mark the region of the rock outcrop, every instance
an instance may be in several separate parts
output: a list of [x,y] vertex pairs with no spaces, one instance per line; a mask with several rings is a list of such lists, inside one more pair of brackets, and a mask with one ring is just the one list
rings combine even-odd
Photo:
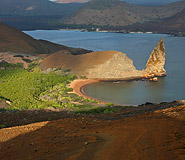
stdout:
[[85,77],[89,79],[110,80],[108,81],[115,80],[126,80],[147,78],[157,82],[157,76],[163,76],[167,74],[164,68],[165,60],[165,52],[163,40],[162,38],[154,49],[147,63],[145,70],[137,70],[135,66],[133,65],[133,61],[125,54],[121,52],[117,51],[104,51],[92,52],[87,54],[79,55],[72,55],[67,51],[63,50],[50,55],[41,62],[41,69],[46,70],[49,68],[61,68],[62,70],[71,69],[71,72],[79,77]]
[[142,71],[138,71],[133,64],[133,61],[129,58],[124,53],[116,51],[104,51],[92,52],[87,54],[79,55],[71,55],[69,52],[65,51],[59,51],[49,56],[42,61],[41,65],[42,69],[47,70],[45,69],[52,68],[62,68],[62,70],[71,69],[73,74],[77,75],[79,77],[85,77],[91,79],[100,79],[104,80],[109,79],[109,80],[120,79],[127,79],[139,77],[142,75]]
[[151,75],[160,76],[165,76],[166,74],[166,70],[164,69],[165,61],[165,48],[164,44],[163,39],[161,39],[156,46],[152,52],[150,56],[146,65],[145,70],[150,77],[150,75],[153,76]]

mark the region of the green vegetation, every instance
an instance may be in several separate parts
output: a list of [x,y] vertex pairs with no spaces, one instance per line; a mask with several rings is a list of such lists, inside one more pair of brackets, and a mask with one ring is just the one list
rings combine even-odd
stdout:
[[41,108],[46,108],[50,107],[55,108],[62,108],[71,111],[75,114],[106,114],[114,112],[119,110],[123,107],[112,107],[115,105],[111,103],[107,104],[103,107],[98,104],[98,101],[81,97],[72,92],[72,89],[68,87],[69,83],[77,77],[70,74],[69,69],[64,72],[60,70],[56,70],[47,74],[42,73],[39,68],[36,62],[30,64],[28,70],[21,67],[13,68],[8,67],[0,70],[0,104],[2,100],[6,100],[10,102],[10,107],[5,109],[1,109],[0,112],[11,110],[15,110],[36,108],[40,109]]
[[73,113],[81,115],[82,114],[109,114],[114,112],[119,111],[124,108],[126,108],[121,106],[109,107],[110,106],[106,107],[96,107],[98,106],[94,107],[96,106],[89,108],[88,105],[85,109],[85,107],[82,109],[77,110],[73,111]]
[[0,81],[3,81],[0,86],[0,97],[3,97],[10,100],[11,101],[13,106],[20,109],[35,108],[45,108],[47,105],[39,98],[41,93],[45,91],[50,89],[56,85],[60,83],[67,85],[69,82],[75,78],[70,74],[66,76],[60,75],[54,74],[56,73],[45,74],[38,72],[27,72],[29,71],[22,69],[24,68],[19,68],[17,69],[4,69],[0,70]]
[[12,68],[10,69],[17,68],[23,68],[23,64],[21,63],[13,64],[15,63],[7,63],[7,62],[3,60],[3,61],[0,62],[0,68],[6,68],[4,69],[10,68],[8,69]]
[[0,124],[0,129],[5,128],[6,128],[6,124]]

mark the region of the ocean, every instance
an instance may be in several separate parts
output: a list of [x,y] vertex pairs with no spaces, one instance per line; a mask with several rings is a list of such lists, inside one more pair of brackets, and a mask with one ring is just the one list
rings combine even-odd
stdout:
[[120,33],[90,32],[83,32],[76,30],[37,30],[33,31],[25,31],[25,33],[37,39],[41,39],[48,40],[52,42],[72,47],[81,48],[87,49],[95,51],[114,50],[120,51],[127,54],[127,56],[133,60],[135,65],[137,69],[144,69],[150,54],[160,39],[163,38],[164,40],[166,51],[166,61],[165,68],[167,72],[167,76],[160,78],[158,82],[139,81],[125,82],[112,83],[108,82],[104,82],[92,84],[84,87],[83,89],[86,94],[91,97],[104,101],[122,105],[137,105],[142,104],[146,102],[158,103],[163,102],[169,102],[175,100],[185,99],[185,37],[175,37],[170,35],[162,34],[136,33],[124,34]]

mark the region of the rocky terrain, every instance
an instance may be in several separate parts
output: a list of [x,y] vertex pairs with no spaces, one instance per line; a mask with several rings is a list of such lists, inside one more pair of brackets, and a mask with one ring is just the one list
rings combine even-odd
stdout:
[[[84,159],[93,160],[100,160],[131,159],[135,160],[140,159],[146,159],[150,160],[155,159],[172,160],[176,159],[180,160],[184,160],[185,156],[185,129],[184,125],[185,117],[185,108],[184,104],[179,106],[170,108],[144,114],[128,118],[120,118],[122,113],[118,114],[116,119],[113,118],[114,114],[106,116],[110,118],[107,120],[105,115],[104,117],[98,116],[94,117],[88,116],[63,116],[63,118],[55,121],[48,121],[26,125],[0,129],[0,159],[7,160],[22,160],[31,159],[29,160],[44,159],[48,160],[50,159],[57,160],[61,159],[66,160],[80,160]],[[39,113],[35,111],[35,117],[42,117]],[[54,113],[53,116],[57,114],[59,113]],[[26,118],[23,119],[26,123]]]
[[72,13],[73,12],[81,6],[81,4],[59,4],[52,2],[48,0],[25,0],[0,0],[0,15],[4,16],[5,19],[7,16],[11,16],[15,18],[27,17],[32,16],[57,16],[57,15],[61,17]]
[[[128,2],[116,0],[94,0],[90,1],[86,0],[74,0],[66,1],[62,0],[55,3],[48,0],[43,1],[41,0],[25,1],[27,0],[11,0],[3,1],[5,0],[0,0],[0,21],[17,28],[21,30],[48,29],[64,29],[68,28],[73,29],[81,29],[94,30],[91,28],[99,28],[103,30],[125,32],[136,31],[164,33],[173,33],[184,32],[184,23],[183,19],[184,15],[182,11],[185,7],[185,0],[180,1],[168,4],[169,2],[164,2],[165,5],[154,6],[148,5],[139,5],[134,2],[136,4],[130,4],[133,2]],[[145,1],[144,3],[151,3]]]
[[132,60],[124,54],[120,52],[116,51],[106,51],[92,52],[88,54],[80,55],[71,55],[69,52],[65,51],[60,51],[50,55],[41,62],[41,67],[43,70],[47,70],[49,68],[62,68],[63,70],[70,69],[71,69],[74,74],[80,77],[85,77],[89,79],[112,80],[136,79],[139,78],[146,78],[158,76],[164,76],[166,73],[164,69],[165,59],[165,50],[164,46],[163,39],[161,39],[155,48],[150,57],[146,66],[146,69],[142,71],[136,69],[134,65]]
[[59,25],[61,25],[58,21],[65,16],[66,16],[74,12],[84,4],[80,3],[70,3],[64,4],[60,3],[55,3],[51,1],[47,0],[0,0],[0,22],[2,22],[12,26],[21,30],[26,30],[47,29],[51,29],[60,28]]
[[157,21],[164,18],[170,17],[176,14],[185,8],[185,1],[177,2],[170,4],[162,6],[143,6],[131,4],[117,0],[92,0],[82,7],[75,13],[69,16],[65,17],[64,18],[63,22],[66,24],[90,25],[105,26],[125,26],[140,23],[151,21]]
[[145,68],[145,72],[156,75],[157,76],[161,76],[166,75],[166,70],[164,69],[165,61],[165,48],[164,43],[162,38],[158,43],[157,45],[152,52],[149,58]]
[[[176,14],[170,17],[162,19],[156,22],[147,22],[143,24],[132,25],[128,27],[126,27],[126,31],[128,28],[129,30],[138,31],[138,30],[146,32],[149,31],[155,32],[172,33],[176,35],[176,34],[182,36],[185,34],[183,33],[181,34],[180,32],[185,32],[184,27],[185,29],[185,9],[182,10]],[[180,34],[177,34],[178,33]]]
[[28,65],[33,62],[38,60],[39,58],[37,56],[25,55],[27,56],[23,55],[14,54],[6,53],[0,53],[0,70],[1,68],[1,63],[11,63],[15,64],[19,63],[23,64],[24,68],[28,68]]
[[60,50],[67,50],[72,54],[81,54],[90,52],[90,51],[78,48],[74,48],[68,47],[61,45],[49,42],[50,41],[41,40],[37,40],[22,32],[14,28],[2,23],[0,23],[0,52],[3,53],[5,52],[23,54],[32,54],[30,55],[39,54],[50,54]]
[[90,1],[88,0],[58,0],[55,2],[60,3],[84,3]]

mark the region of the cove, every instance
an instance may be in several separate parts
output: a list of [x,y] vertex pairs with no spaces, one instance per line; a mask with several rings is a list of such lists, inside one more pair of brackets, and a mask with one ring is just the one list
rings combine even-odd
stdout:
[[176,37],[163,34],[140,34],[142,33],[134,34],[106,33],[72,31],[56,30],[39,30],[35,31],[26,31],[26,33],[32,36],[37,39],[43,39],[47,40],[72,47],[82,48],[97,51],[111,50],[115,50],[120,51],[127,54],[127,56],[133,60],[135,65],[137,69],[144,69],[145,65],[150,54],[153,49],[159,40],[160,40],[163,36],[166,50],[166,61],[165,68],[167,72],[167,77],[160,78],[158,82],[138,81],[125,82],[115,83],[104,83],[104,82],[92,84],[84,87],[83,89],[86,94],[91,97],[96,98],[108,102],[112,102],[116,104],[129,104],[135,105],[142,104],[146,102],[150,102],[157,103],[167,101],[171,101],[176,100],[185,99],[185,37]]

